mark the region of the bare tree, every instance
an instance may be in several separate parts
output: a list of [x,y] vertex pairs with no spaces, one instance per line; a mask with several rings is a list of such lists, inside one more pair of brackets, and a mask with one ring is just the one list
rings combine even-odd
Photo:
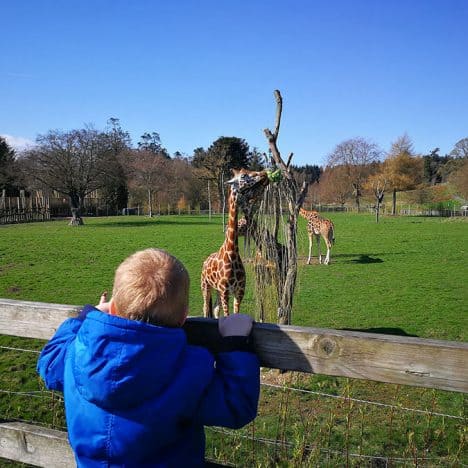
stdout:
[[166,158],[165,154],[157,153],[147,149],[129,151],[125,156],[125,165],[130,182],[132,188],[142,188],[145,190],[148,207],[148,216],[151,217],[154,215],[154,195],[169,183],[166,176],[166,169],[171,159]]
[[81,213],[83,201],[86,196],[104,185],[107,176],[115,170],[115,156],[109,143],[109,139],[105,133],[100,132],[90,127],[66,132],[52,131],[44,135],[39,135],[36,140],[37,145],[25,154],[25,163],[33,186],[38,183],[50,189],[55,190],[69,197],[72,217],[69,225],[79,225],[83,224]]
[[468,158],[468,138],[463,138],[456,143],[453,150],[451,151],[450,156],[454,157],[455,158]]
[[468,159],[465,159],[464,164],[459,167],[459,169],[450,174],[449,178],[449,182],[454,186],[458,194],[468,201]]
[[328,156],[327,164],[332,167],[337,166],[342,166],[345,168],[347,177],[353,194],[358,211],[360,210],[360,201],[362,194],[363,184],[367,177],[372,163],[378,161],[381,156],[381,151],[377,145],[363,138],[358,137],[353,139],[346,140],[335,147],[334,151]]
[[326,167],[320,179],[319,186],[319,191],[321,199],[327,203],[338,203],[342,206],[344,206],[347,200],[351,197],[352,193],[351,187],[349,183],[348,172],[345,166],[336,166],[334,167]]
[[375,206],[376,222],[379,223],[380,210],[381,206],[388,183],[388,180],[385,172],[378,172],[378,173],[371,175],[367,180],[364,187],[370,190],[375,198],[376,201]]
[[275,90],[274,94],[276,102],[276,113],[275,126],[273,132],[268,128],[264,130],[275,166],[281,171],[282,177],[274,189],[278,191],[273,200],[279,201],[280,195],[284,196],[286,202],[288,213],[286,225],[284,247],[278,240],[278,222],[281,215],[280,204],[275,202],[274,211],[276,223],[272,232],[257,233],[256,243],[261,238],[264,243],[271,244],[265,250],[276,253],[270,260],[274,260],[278,276],[277,280],[278,302],[278,320],[280,324],[290,324],[294,292],[297,278],[297,222],[298,214],[307,193],[308,182],[304,181],[300,187],[295,178],[291,164],[293,153],[289,155],[287,161],[283,160],[277,144],[280,127],[282,110],[282,98],[279,90]]

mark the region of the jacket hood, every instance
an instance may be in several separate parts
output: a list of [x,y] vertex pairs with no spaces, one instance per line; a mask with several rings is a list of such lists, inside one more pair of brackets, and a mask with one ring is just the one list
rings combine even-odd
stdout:
[[180,328],[171,328],[161,327],[114,316],[94,310],[87,315],[77,335],[73,350],[73,372],[77,388],[83,398],[104,408],[129,408],[140,404],[147,399],[161,393],[173,379],[182,363],[187,343],[184,331]]

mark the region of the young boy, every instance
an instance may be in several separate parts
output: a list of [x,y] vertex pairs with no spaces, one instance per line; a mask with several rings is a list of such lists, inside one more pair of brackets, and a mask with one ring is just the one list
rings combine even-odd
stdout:
[[109,303],[104,296],[98,306],[85,306],[78,317],[66,320],[41,352],[37,367],[48,388],[63,391],[69,440],[79,467],[138,467],[142,466],[181,467],[203,466],[205,444],[204,425],[210,425],[240,428],[256,417],[259,394],[259,361],[250,349],[248,340],[253,320],[247,315],[237,314],[218,320],[223,350],[215,357],[204,348],[189,345],[182,328],[188,313],[189,276],[181,262],[163,250],[147,249],[131,255],[116,270],[112,298]]

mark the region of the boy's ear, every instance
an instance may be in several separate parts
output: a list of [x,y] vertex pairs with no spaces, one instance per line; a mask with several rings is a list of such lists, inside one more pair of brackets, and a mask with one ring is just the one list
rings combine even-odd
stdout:
[[113,299],[111,299],[109,306],[109,314],[112,315],[118,315],[118,311],[116,307],[115,303]]

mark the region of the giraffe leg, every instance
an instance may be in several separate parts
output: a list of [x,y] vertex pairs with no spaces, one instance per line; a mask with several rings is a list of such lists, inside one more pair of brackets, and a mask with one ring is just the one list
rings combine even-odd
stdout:
[[330,251],[331,251],[329,243],[327,241],[326,245],[327,243],[327,251],[326,256],[324,262],[324,264],[328,265],[330,260]]
[[244,291],[238,291],[235,296],[234,299],[234,313],[239,313],[240,305],[244,295]]
[[312,235],[309,235],[309,248],[307,264],[309,264],[311,263],[312,251],[312,245],[313,241],[312,239]]
[[212,305],[211,288],[207,285],[203,285],[202,287],[203,301],[203,313],[204,317],[208,317],[212,318],[213,314]]
[[334,236],[333,228],[332,228],[328,230],[327,235],[325,238],[326,243],[327,247],[327,252],[325,262],[325,264],[329,264],[330,260],[331,248],[333,244]]
[[219,296],[221,304],[221,308],[222,306],[224,316],[229,316],[229,298],[228,291],[226,290],[222,292],[219,292]]
[[318,252],[318,259],[320,265],[322,262],[321,250],[320,245],[320,235],[316,235],[317,244]]

